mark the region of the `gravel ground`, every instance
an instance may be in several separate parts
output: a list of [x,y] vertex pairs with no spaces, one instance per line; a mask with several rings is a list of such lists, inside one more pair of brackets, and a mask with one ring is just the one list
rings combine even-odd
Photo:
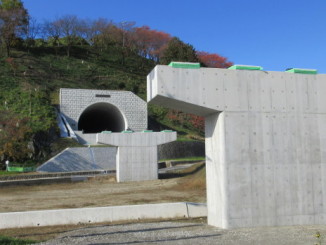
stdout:
[[[142,223],[111,225],[99,226],[87,228],[83,228],[61,234],[58,238],[40,244],[48,245],[67,244],[71,245],[78,244],[78,245],[87,244],[99,245],[106,244],[194,244],[198,245],[203,244],[237,244],[250,245],[254,244],[275,245],[289,244],[304,245],[324,244],[323,235],[326,239],[326,226],[299,226],[277,227],[251,228],[224,230],[203,224],[199,223],[163,222],[156,222],[154,223]],[[315,236],[316,232],[320,232],[321,236],[319,241]]]

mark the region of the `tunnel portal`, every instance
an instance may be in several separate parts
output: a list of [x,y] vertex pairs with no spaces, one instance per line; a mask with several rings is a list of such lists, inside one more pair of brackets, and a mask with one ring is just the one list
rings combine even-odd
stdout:
[[128,128],[129,129],[136,132],[146,130],[147,128],[147,103],[142,99],[133,93],[129,91],[102,90],[80,89],[76,89],[60,88],[60,112],[66,119],[67,123],[73,131],[80,132],[82,131],[91,133],[106,130],[116,132],[122,131]]
[[78,130],[82,131],[85,133],[98,133],[104,131],[120,132],[126,129],[126,124],[123,116],[120,110],[115,106],[109,103],[103,103],[97,103],[92,105],[88,107],[84,110],[79,118],[78,125]]

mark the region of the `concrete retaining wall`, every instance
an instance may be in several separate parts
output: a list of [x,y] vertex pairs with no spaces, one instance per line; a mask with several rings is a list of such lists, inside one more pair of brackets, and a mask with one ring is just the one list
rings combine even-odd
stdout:
[[85,134],[81,132],[83,131],[74,131],[78,142],[81,144],[86,145],[98,145],[96,141],[96,134],[90,134],[92,133]]
[[0,229],[24,227],[43,226],[65,225],[67,224],[90,223],[108,222],[129,220],[169,218],[194,218],[207,216],[206,204],[194,203],[162,203],[160,204],[130,205],[126,206],[99,207],[91,208],[69,209],[20,212],[0,213]]
[[197,157],[204,157],[205,155],[205,144],[204,142],[196,141],[175,141],[169,143],[158,146],[158,159],[173,159],[178,158]]

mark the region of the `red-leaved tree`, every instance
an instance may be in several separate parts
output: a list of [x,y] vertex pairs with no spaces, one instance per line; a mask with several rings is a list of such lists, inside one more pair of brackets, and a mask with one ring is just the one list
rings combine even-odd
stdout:
[[197,56],[201,63],[205,65],[206,67],[217,68],[227,68],[233,65],[233,63],[227,60],[227,58],[214,53],[210,53],[202,51],[197,51]]
[[142,26],[144,27],[139,27],[135,29],[135,35],[134,39],[135,45],[138,51],[139,55],[144,56],[142,57],[148,58],[155,61],[155,62],[159,62],[159,59],[160,55],[167,44],[172,38],[169,34],[164,32],[155,30],[151,30],[149,26]]

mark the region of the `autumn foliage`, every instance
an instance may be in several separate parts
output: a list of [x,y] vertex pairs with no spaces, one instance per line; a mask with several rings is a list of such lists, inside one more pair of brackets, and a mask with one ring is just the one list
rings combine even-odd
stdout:
[[198,51],[197,54],[198,58],[202,64],[203,64],[207,67],[216,68],[227,68],[233,65],[233,63],[227,60],[227,58],[214,53],[210,53],[202,51]]
[[137,48],[139,55],[144,56],[142,57],[148,58],[155,61],[155,62],[159,62],[162,53],[168,43],[172,38],[170,35],[164,32],[155,30],[151,30],[149,26],[144,26],[135,29],[135,44]]
[[199,133],[203,134],[204,128],[204,123],[205,125],[204,118],[202,117],[191,114],[184,113],[180,111],[176,110],[171,110],[167,113],[167,117],[173,124],[178,125],[183,125],[189,129],[197,131]]
[[2,156],[8,160],[13,160],[15,161],[19,159],[27,159],[30,152],[27,146],[29,138],[30,138],[32,131],[28,125],[28,117],[20,118],[12,112],[8,111],[0,111],[1,116],[0,119],[0,156]]

